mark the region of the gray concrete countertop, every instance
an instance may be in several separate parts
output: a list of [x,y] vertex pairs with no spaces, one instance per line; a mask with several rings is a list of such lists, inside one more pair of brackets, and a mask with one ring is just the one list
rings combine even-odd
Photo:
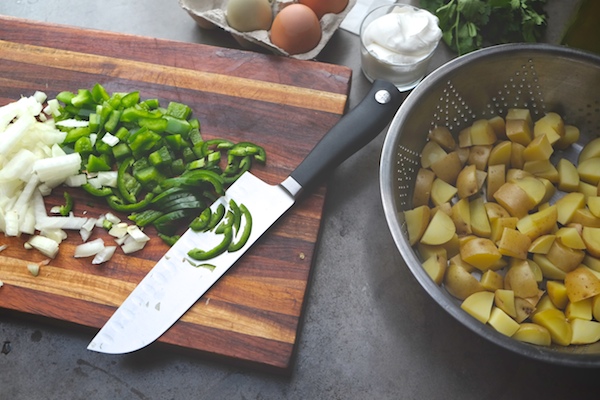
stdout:
[[[12,349],[9,354],[0,354],[0,399],[139,399],[148,400],[171,399],[519,399],[598,398],[597,370],[568,368],[533,361],[511,353],[479,337],[458,323],[427,296],[404,265],[388,231],[380,200],[378,177],[379,158],[384,134],[342,164],[330,179],[321,234],[294,366],[290,376],[276,376],[169,349],[114,356],[95,353],[85,350],[91,337],[88,331],[54,324],[0,311],[0,343],[10,341]],[[238,44],[222,31],[201,31],[175,0],[108,0],[98,1],[56,0],[1,0],[0,14],[69,25],[183,41],[238,48]],[[317,59],[350,67],[354,70],[350,106],[354,107],[370,87],[360,70],[358,37],[340,29]],[[556,42],[572,6],[572,2],[549,0],[551,19],[548,42]],[[432,69],[444,62],[450,55],[441,48],[433,61]]]

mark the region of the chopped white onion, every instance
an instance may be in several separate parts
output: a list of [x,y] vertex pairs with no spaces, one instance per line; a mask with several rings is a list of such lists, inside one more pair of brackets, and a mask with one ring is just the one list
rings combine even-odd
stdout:
[[81,244],[75,247],[74,257],[76,258],[87,257],[98,254],[100,252],[105,248],[103,240],[100,238]]
[[64,120],[55,122],[56,125],[70,128],[85,127],[89,126],[89,121],[83,120],[69,119]]
[[121,222],[123,223],[119,223],[113,224],[111,228],[108,233],[112,236],[117,238],[121,238],[128,234],[127,226],[128,227],[127,223]]
[[127,233],[135,240],[139,242],[146,242],[150,240],[150,238],[136,225],[131,225],[127,227]]
[[38,276],[39,274],[40,269],[40,265],[35,263],[28,263],[27,266],[28,271],[34,276]]
[[66,179],[64,183],[68,186],[71,187],[79,187],[83,185],[87,182],[87,178],[85,174],[76,174],[78,175],[70,176]]
[[145,246],[147,242],[145,241],[136,241],[133,237],[128,235],[125,240],[121,248],[125,254],[129,254],[143,249]]
[[92,264],[100,264],[105,262],[111,259],[115,252],[117,248],[117,246],[105,246],[105,248],[97,254],[96,255],[92,261]]
[[108,132],[106,132],[103,136],[101,140],[105,143],[111,147],[113,147],[119,143],[119,138],[115,136]]
[[36,249],[48,257],[53,258],[58,254],[59,246],[57,242],[49,238],[39,235],[35,235],[27,242],[31,247]]

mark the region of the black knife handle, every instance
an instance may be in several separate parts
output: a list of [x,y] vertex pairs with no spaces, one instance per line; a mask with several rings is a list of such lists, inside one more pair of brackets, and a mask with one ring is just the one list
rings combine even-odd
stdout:
[[376,80],[370,91],[359,104],[340,119],[318,143],[303,161],[290,175],[301,187],[305,189],[323,179],[325,174],[330,172],[350,156],[366,145],[373,139],[385,128],[397,111],[402,101],[402,95],[393,84],[382,80]]

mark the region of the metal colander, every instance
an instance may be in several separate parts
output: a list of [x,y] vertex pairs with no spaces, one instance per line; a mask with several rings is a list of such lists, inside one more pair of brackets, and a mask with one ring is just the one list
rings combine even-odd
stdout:
[[474,319],[460,308],[460,302],[432,281],[423,270],[419,256],[410,246],[401,211],[412,208],[412,198],[415,178],[420,164],[420,152],[426,142],[428,132],[437,125],[447,126],[454,134],[477,119],[504,116],[509,108],[529,108],[534,121],[550,111],[559,113],[568,124],[577,126],[581,132],[581,140],[568,151],[554,153],[553,158],[567,158],[574,162],[583,144],[600,135],[600,57],[568,48],[538,44],[511,44],[491,47],[462,56],[439,68],[420,83],[403,103],[390,126],[384,143],[380,168],[380,183],[384,211],[393,238],[408,267],[422,286],[437,303],[468,328],[500,346],[535,359],[564,365],[588,367],[600,367],[600,343],[584,346],[561,346],[543,347],[525,344],[509,338]]

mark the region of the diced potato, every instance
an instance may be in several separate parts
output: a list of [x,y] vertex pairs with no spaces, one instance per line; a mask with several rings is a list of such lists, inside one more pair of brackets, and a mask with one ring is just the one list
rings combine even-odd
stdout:
[[542,254],[547,254],[549,250],[555,239],[555,235],[549,234],[540,236],[533,241],[527,252],[533,253]]
[[494,301],[494,293],[486,291],[481,291],[472,294],[464,300],[461,304],[461,308],[469,314],[478,320],[483,323],[487,323],[490,317],[491,312]]
[[505,120],[500,116],[495,116],[489,119],[488,120],[488,121],[492,127],[498,139],[506,139]]
[[404,211],[404,215],[408,234],[409,238],[409,243],[412,245],[416,244],[421,238],[427,227],[429,223],[430,217],[430,211],[429,207],[424,205],[425,206],[420,206],[410,210]]
[[561,269],[557,267],[551,262],[548,259],[546,255],[540,254],[534,254],[533,259],[538,265],[542,271],[543,275],[546,279],[550,279],[563,280],[567,273]]
[[583,264],[585,265],[591,269],[597,272],[600,272],[600,259],[599,259],[588,254],[584,257]]
[[592,320],[592,310],[593,298],[591,297],[575,302],[569,302],[566,307],[564,312],[568,320],[577,319],[588,320]]
[[534,240],[540,236],[551,233],[556,226],[558,215],[558,209],[555,204],[534,213],[526,215],[522,218],[520,218],[517,224],[517,229],[522,233],[528,236],[532,240]]
[[472,146],[473,144],[471,139],[471,135],[470,133],[471,127],[466,127],[466,128],[460,131],[458,135],[458,143],[460,148],[467,148]]
[[579,163],[577,167],[577,171],[581,180],[592,185],[597,186],[600,181],[600,157],[593,157]]
[[532,141],[533,135],[531,127],[525,120],[508,120],[507,118],[505,127],[506,129],[506,134],[509,140],[513,142],[521,144],[522,146],[526,146]]
[[495,192],[493,196],[495,200],[507,210],[512,216],[521,218],[528,214],[528,212],[534,208],[536,204],[531,200],[529,196],[524,190],[514,183],[510,182],[506,182]]
[[524,299],[519,297],[515,297],[515,307],[516,313],[515,322],[521,323],[528,319],[532,315],[535,310],[535,305],[532,303],[537,302],[537,298]]
[[532,270],[535,279],[538,284],[542,282],[544,280],[543,273],[539,265],[534,261],[530,259],[526,260]]
[[502,256],[495,244],[491,240],[484,238],[476,238],[460,245],[460,254],[462,259],[466,262],[474,266],[480,270],[484,271],[490,268],[503,257]]
[[564,281],[569,301],[576,302],[593,297],[600,294],[600,279],[593,274],[590,270],[584,267],[579,267],[566,274]]
[[507,121],[510,120],[524,120],[528,125],[532,126],[533,122],[530,110],[525,108],[512,108],[507,111],[507,114],[505,118]]
[[522,342],[542,346],[549,346],[551,343],[551,336],[549,332],[545,327],[532,323],[522,323],[517,331],[512,337],[513,338]]
[[578,319],[572,319],[570,323],[572,331],[572,337],[571,344],[579,345],[586,344],[590,344],[595,343],[600,340],[600,322]]
[[523,157],[525,161],[532,161],[549,160],[554,150],[551,144],[546,135],[542,135],[535,138],[528,144],[523,152]]
[[487,185],[486,196],[488,201],[494,201],[493,195],[505,182],[506,173],[504,164],[498,164],[496,165],[489,165],[487,173]]
[[416,207],[429,204],[433,182],[435,179],[435,173],[428,169],[420,168],[417,174],[415,182],[415,186],[413,196],[413,207]]
[[578,190],[580,180],[579,175],[576,167],[568,160],[562,157],[557,164],[557,169],[559,176],[558,185],[558,189],[567,192],[573,192]]
[[513,262],[504,277],[504,288],[506,289],[513,290],[516,297],[525,298],[537,296],[538,292],[538,286],[532,271],[527,262],[523,260],[518,260],[520,261]]
[[462,162],[457,152],[452,152],[439,159],[435,161],[431,164],[431,169],[436,175],[440,179],[441,179],[451,185],[455,185],[457,177],[463,166]]
[[513,142],[512,141],[511,150],[511,168],[522,169],[523,169],[523,167],[525,162],[523,157],[523,153],[525,149],[525,146],[519,143]]
[[600,295],[597,295],[593,297],[592,302],[592,314],[594,319],[598,321],[600,321]]
[[435,142],[442,147],[445,151],[450,152],[456,149],[456,142],[453,136],[448,128],[443,126],[437,126],[429,132],[428,137],[430,140]]
[[580,131],[577,127],[570,125],[565,125],[565,132],[564,136],[559,139],[553,146],[557,149],[562,150],[566,149],[573,144],[578,142],[580,137]]
[[426,260],[434,256],[438,256],[448,258],[448,253],[446,249],[441,245],[427,245],[422,243],[418,243],[416,247],[422,259]]
[[436,245],[440,245],[450,241],[456,232],[456,229],[454,223],[448,214],[441,212],[436,212],[433,216],[428,226],[422,236],[420,241],[425,244]]
[[536,206],[542,202],[546,196],[547,189],[543,182],[539,179],[535,177],[523,177],[513,181],[514,183],[526,192],[532,204]]
[[493,146],[490,152],[488,160],[488,166],[504,164],[507,169],[511,166],[511,162],[512,144],[510,141],[502,141]]
[[469,200],[466,198],[461,199],[452,206],[452,212],[451,217],[456,227],[456,231],[458,235],[465,234],[472,234],[471,223],[471,218]]
[[575,223],[587,227],[593,227],[600,228],[600,219],[592,214],[588,208],[582,208],[576,210],[571,220],[571,223]]
[[494,302],[495,306],[501,309],[508,315],[514,319],[517,315],[516,312],[514,291],[507,289],[499,289],[494,292]]
[[585,207],[586,201],[585,196],[581,193],[577,192],[573,192],[567,194],[555,203],[558,212],[557,221],[563,225],[566,225],[570,223],[576,210],[580,209]]
[[475,165],[466,165],[461,171],[458,175],[456,182],[456,186],[458,191],[458,198],[465,198],[473,195],[479,192],[485,180],[486,173],[477,169]]
[[597,186],[584,182],[580,180],[578,191],[579,192],[584,195],[586,201],[588,197],[592,196],[596,196],[599,194]]
[[442,204],[447,203],[452,199],[457,192],[456,188],[443,180],[437,177],[433,182],[431,190],[431,199],[434,205],[439,206]]
[[503,279],[504,279],[502,275],[495,271],[490,269],[484,272],[481,277],[480,282],[481,284],[487,291],[494,292],[497,290],[502,289],[504,284]]
[[477,279],[464,268],[456,264],[450,263],[447,269],[444,280],[445,287],[450,294],[458,299],[463,300],[475,292],[485,291],[485,289]]
[[481,237],[485,238],[489,238],[491,234],[491,228],[485,207],[483,197],[473,197],[469,203],[471,219],[471,229],[473,233]]
[[591,196],[587,198],[587,205],[589,210],[595,217],[600,218],[600,196]]
[[481,171],[485,171],[487,169],[490,153],[492,148],[491,145],[475,145],[471,147],[470,146],[470,150],[469,157],[466,163],[470,164],[475,165],[477,170]]
[[538,177],[537,179],[541,181],[544,185],[546,188],[546,193],[541,202],[542,203],[546,203],[550,202],[550,201],[556,192],[556,188],[552,182],[544,178]]
[[515,229],[518,222],[518,218],[514,217],[499,217],[501,218],[496,218],[491,221],[491,230],[490,239],[496,244],[501,238],[503,234],[505,228]]
[[567,294],[566,285],[565,287],[564,282],[556,280],[547,280],[546,285],[547,295],[554,306],[559,309],[564,310],[566,307],[569,301]]
[[584,227],[582,233],[582,239],[586,246],[588,253],[593,257],[600,257],[600,228],[592,227]]
[[502,235],[498,244],[498,251],[504,256],[513,257],[519,259],[525,260],[528,254],[528,250],[531,244],[531,239],[517,230],[504,227]]
[[471,273],[478,270],[473,266],[464,261],[460,256],[460,254],[457,255],[452,257],[451,257],[449,261],[449,266],[451,265],[455,265],[461,268],[470,273]]
[[437,142],[433,141],[428,141],[423,148],[421,155],[421,166],[424,168],[430,168],[432,164],[441,159],[445,157],[447,153]]
[[510,337],[519,330],[519,324],[503,311],[497,307],[493,307],[488,322],[495,330],[509,337]]
[[560,240],[555,240],[546,255],[547,259],[558,268],[568,273],[568,272],[572,271],[580,265],[585,255],[585,251],[570,248],[562,244]]
[[534,127],[534,136],[538,137],[544,135],[542,136],[546,136],[550,143],[554,144],[560,140],[565,134],[565,128],[564,123],[562,118],[558,113],[550,112],[535,122]]
[[555,233],[555,237],[559,239],[563,245],[572,249],[585,250],[586,246],[577,228],[571,227],[562,227]]
[[487,119],[481,119],[473,122],[471,126],[470,132],[471,138],[471,142],[474,146],[483,145],[491,145],[495,143],[497,139],[496,134],[492,126]]
[[595,138],[588,143],[584,146],[579,154],[578,159],[579,164],[590,158],[600,157],[600,138]]
[[559,179],[559,175],[558,171],[554,165],[548,160],[537,160],[533,161],[525,161],[523,166],[523,170],[530,173],[535,176],[547,179],[553,183],[558,183]]
[[428,275],[436,284],[440,285],[443,281],[444,276],[447,266],[447,258],[437,255],[433,255],[426,260],[422,265]]
[[492,221],[497,218],[511,217],[510,213],[503,207],[497,203],[493,202],[486,202],[484,205],[486,212],[489,221]]
[[532,318],[533,322],[546,328],[550,333],[552,340],[552,342],[563,346],[567,346],[571,343],[572,337],[572,329],[563,312],[555,309],[548,309],[543,311],[535,313]]
[[539,312],[543,311],[547,309],[558,309],[552,302],[547,294],[544,294],[540,299],[536,307],[536,309],[532,315]]

